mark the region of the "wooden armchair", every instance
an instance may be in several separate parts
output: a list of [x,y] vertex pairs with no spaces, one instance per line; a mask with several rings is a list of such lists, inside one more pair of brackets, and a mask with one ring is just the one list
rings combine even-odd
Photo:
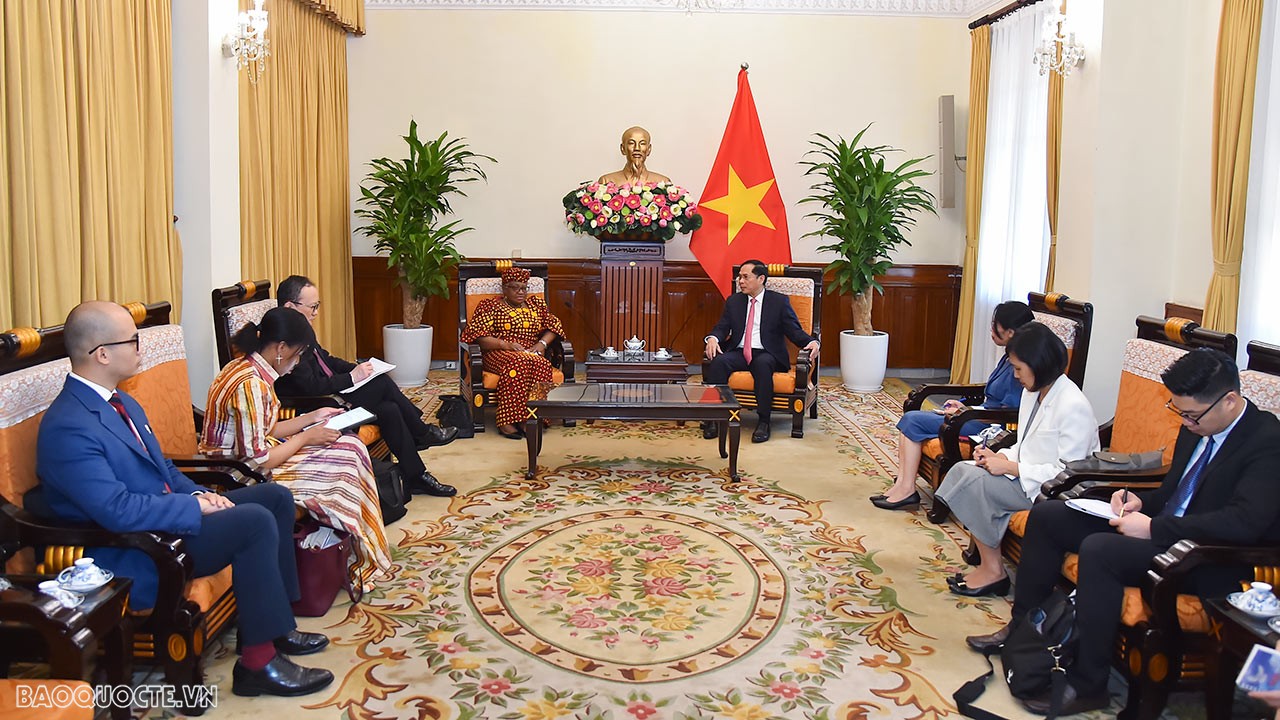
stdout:
[[[7,571],[57,573],[83,555],[85,547],[127,547],[144,552],[156,563],[160,584],[154,609],[132,618],[135,629],[132,647],[133,661],[163,667],[166,681],[177,686],[203,685],[202,657],[206,640],[216,635],[236,617],[229,568],[213,576],[194,578],[191,559],[184,552],[182,539],[153,532],[113,533],[97,526],[52,520],[24,509],[30,499],[32,508],[42,505],[35,471],[37,430],[44,411],[59,393],[70,367],[62,337],[62,326],[45,329],[22,328],[0,335],[0,468],[0,523],[10,528]],[[174,462],[205,484],[236,488],[249,479],[262,480],[251,466],[231,458],[209,458],[195,455],[195,427],[191,411],[182,329],[169,323],[169,303],[146,306],[135,303],[127,305],[139,327],[139,344],[142,360],[140,373],[121,386],[142,404],[163,450],[177,455]]]
[[[232,344],[232,337],[249,322],[258,323],[268,310],[277,307],[277,300],[271,298],[270,291],[272,284],[269,280],[243,280],[233,286],[215,289],[212,293],[214,324],[213,328],[218,354],[219,368],[242,355]],[[326,396],[281,398],[280,419],[288,419],[320,407],[340,407],[350,409],[350,404],[342,396],[328,395]],[[380,428],[373,423],[359,426],[357,433],[368,449],[371,456],[384,459],[390,457],[390,450],[381,436]]]
[[[548,271],[546,262],[522,262],[510,260],[496,260],[489,262],[468,262],[458,265],[458,288],[459,336],[460,338],[480,301],[502,295],[500,273],[511,267],[518,267],[529,271],[528,296],[537,296],[545,301],[547,293]],[[460,392],[472,413],[474,432],[485,432],[484,407],[489,404],[496,404],[497,375],[484,371],[481,350],[478,344],[459,342],[458,357]],[[553,367],[553,383],[575,383],[575,360],[573,346],[567,339],[560,339],[552,342],[545,352]]]
[[[1219,651],[1213,629],[1199,597],[1186,591],[1186,580],[1193,571],[1213,564],[1254,568],[1253,580],[1280,585],[1280,547],[1209,546],[1183,539],[1154,559],[1145,586],[1126,588],[1121,615],[1121,625],[1114,662],[1130,683],[1126,707],[1118,716],[1125,720],[1154,720],[1160,716],[1172,690],[1203,688],[1208,658]],[[1250,360],[1248,369],[1241,371],[1241,393],[1263,410],[1280,415],[1280,347],[1252,341],[1247,348]],[[1113,475],[1096,475],[1065,490],[1049,488],[1063,497],[1091,495],[1105,499],[1117,488],[1128,485]],[[1078,557],[1069,555],[1063,565],[1064,586],[1073,586],[1078,576]],[[1234,336],[1227,335],[1223,345],[1234,345]],[[1158,478],[1143,485],[1157,484],[1167,469],[1162,469]],[[1234,356],[1234,348],[1223,350]]]
[[[940,395],[959,396],[967,409],[947,419],[939,433],[939,438],[924,442],[919,473],[936,490],[953,465],[972,456],[972,441],[961,433],[962,426],[973,419],[988,424],[1016,425],[1018,409],[1003,408],[975,409],[971,406],[983,404],[985,397],[985,384],[940,384],[920,386],[911,392],[904,404],[904,412],[921,409],[926,398]],[[1083,387],[1090,342],[1093,311],[1091,303],[1074,300],[1060,293],[1034,293],[1028,293],[1028,303],[1036,320],[1046,325],[1061,339],[1068,350],[1068,365],[1065,373],[1078,387]],[[934,522],[944,522],[951,511],[937,497],[927,515]]]
[[[806,410],[811,418],[818,418],[818,378],[821,356],[813,360],[788,343],[792,355],[790,369],[784,373],[774,373],[773,380],[774,387],[773,410],[791,413],[793,426],[791,436],[800,439],[804,434],[803,424]],[[821,307],[823,291],[822,268],[770,264],[766,289],[787,295],[801,326],[805,332],[821,340]],[[752,375],[747,370],[730,374],[728,385],[741,405],[755,409],[757,402]],[[735,265],[732,270],[734,278],[739,271],[740,265]],[[705,377],[705,362],[702,373]]]

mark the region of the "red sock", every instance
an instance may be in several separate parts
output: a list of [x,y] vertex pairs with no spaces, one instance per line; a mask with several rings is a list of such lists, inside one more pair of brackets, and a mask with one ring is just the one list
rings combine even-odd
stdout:
[[242,647],[241,662],[247,670],[256,671],[263,669],[276,655],[276,650],[272,641]]

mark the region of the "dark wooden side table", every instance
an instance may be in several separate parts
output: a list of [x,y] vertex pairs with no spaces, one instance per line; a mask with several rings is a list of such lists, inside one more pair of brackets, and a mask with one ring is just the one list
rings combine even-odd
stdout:
[[740,481],[737,465],[740,431],[741,406],[728,386],[648,383],[586,383],[564,385],[536,384],[528,402],[529,414],[524,426],[528,452],[528,467],[526,478],[533,479],[537,470],[536,460],[542,445],[542,419],[619,420],[663,420],[716,422],[720,427],[719,448],[721,457],[727,457],[729,462],[728,473],[732,482]]
[[682,353],[676,352],[667,358],[657,358],[653,352],[625,353],[619,351],[616,357],[605,357],[602,350],[591,350],[586,360],[586,382],[611,383],[685,383],[688,378],[688,364]]
[[1235,690],[1235,680],[1253,646],[1259,644],[1273,649],[1280,636],[1269,628],[1266,621],[1255,618],[1235,608],[1224,598],[1213,598],[1204,603],[1210,622],[1210,631],[1220,642],[1222,652],[1209,654],[1206,670],[1206,713],[1208,720],[1229,720],[1232,715],[1232,707]]
[[[116,577],[103,587],[85,594],[81,604],[73,608],[65,608],[55,599],[38,591],[38,583],[54,578],[48,575],[8,575],[4,577],[15,586],[0,592],[0,663],[48,661],[52,679],[91,680],[92,664],[100,645],[104,654],[102,665],[107,683],[114,685],[130,685],[132,672],[132,624],[126,612],[132,580]],[[128,718],[129,707],[113,708],[112,717]]]

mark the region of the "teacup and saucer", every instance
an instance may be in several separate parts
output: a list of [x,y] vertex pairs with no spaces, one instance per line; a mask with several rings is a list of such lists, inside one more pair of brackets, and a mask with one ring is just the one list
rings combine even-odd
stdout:
[[1228,594],[1228,602],[1243,612],[1258,618],[1268,618],[1280,615],[1280,600],[1273,594],[1271,585],[1266,583],[1253,582],[1248,591]]
[[94,562],[93,558],[84,557],[75,561],[74,566],[64,569],[57,577],[57,583],[62,589],[71,591],[75,593],[83,593],[95,590],[110,582],[114,577],[113,573],[98,566]]
[[663,360],[670,359],[672,355],[666,347],[660,347],[654,354],[655,359]]
[[601,356],[605,358],[613,358],[619,356],[614,346],[607,346],[600,353]]
[[58,580],[46,580],[39,583],[38,588],[41,593],[54,598],[65,608],[73,608],[79,606],[83,601],[83,595],[65,588]]

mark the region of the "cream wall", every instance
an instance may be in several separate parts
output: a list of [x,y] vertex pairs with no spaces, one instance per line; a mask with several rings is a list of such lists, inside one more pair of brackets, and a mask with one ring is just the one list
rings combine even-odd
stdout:
[[[1065,84],[1062,186],[1060,199],[1059,258],[1056,289],[1094,304],[1095,320],[1085,389],[1100,420],[1113,415],[1123,344],[1134,335],[1133,319],[1140,314],[1162,316],[1164,302],[1174,300],[1202,307],[1209,277],[1209,176],[1213,74],[1220,2],[1209,0],[1072,0],[1069,13],[1078,36],[1087,47],[1087,61]],[[1151,59],[1168,55],[1175,48],[1174,61],[1155,69]]]
[[[795,261],[825,260],[813,249],[821,242],[799,236],[814,227],[797,204],[810,187],[797,164],[815,130],[850,137],[871,121],[870,141],[901,147],[913,156],[937,155],[937,96],[955,94],[960,119],[967,113],[969,39],[964,20],[863,16],[653,12],[379,9],[368,8],[366,36],[349,40],[350,147],[353,208],[369,158],[402,155],[409,118],[418,120],[421,135],[464,135],[476,150],[497,157],[486,185],[475,184],[455,206],[464,223],[477,229],[460,244],[463,254],[477,256],[590,257],[598,253],[595,239],[571,234],[561,223],[561,198],[570,188],[623,164],[617,149],[621,130],[638,123],[650,129],[655,143],[649,165],[699,194],[703,188],[732,104],[739,63],[749,61],[751,84],[780,188],[787,205]],[[963,211],[957,207],[923,219],[896,260],[908,263],[959,263],[963,247]],[[685,235],[667,245],[669,258],[691,259]],[[372,241],[356,233],[352,246],[355,255],[374,255]],[[955,131],[963,147],[964,120]]]

